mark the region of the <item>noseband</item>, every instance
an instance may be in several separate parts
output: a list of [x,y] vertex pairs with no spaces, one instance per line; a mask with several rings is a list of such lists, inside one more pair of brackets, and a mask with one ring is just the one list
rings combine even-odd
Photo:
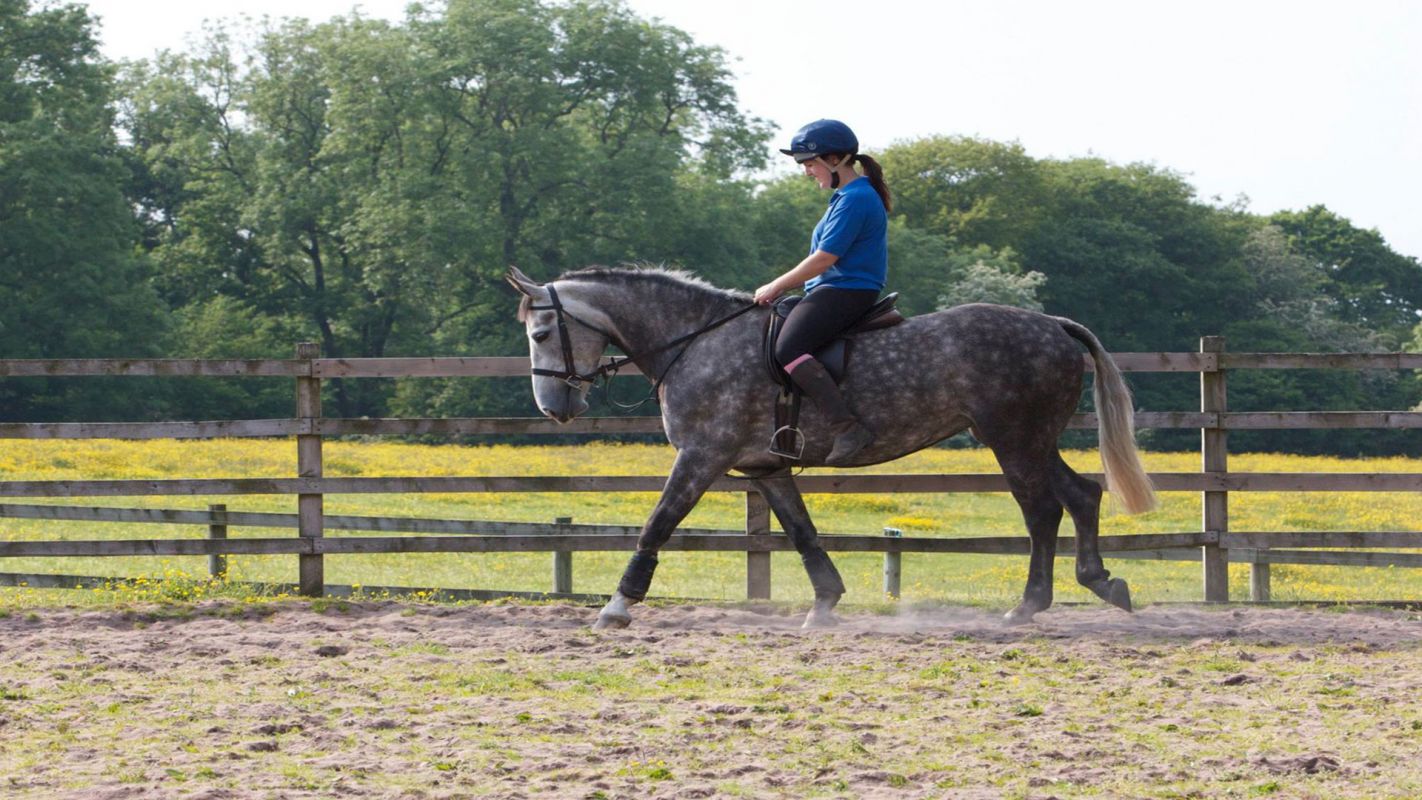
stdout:
[[[595,383],[598,378],[614,374],[623,366],[638,359],[651,356],[690,341],[756,308],[756,304],[752,303],[697,330],[641,354],[616,357],[588,373],[579,373],[574,363],[567,321],[570,319],[600,334],[610,341],[614,339],[612,334],[579,318],[564,307],[559,298],[556,290],[551,283],[546,286],[551,300],[551,305],[529,305],[530,310],[553,310],[556,316],[561,347],[564,359],[565,370],[530,369],[532,375],[558,378],[573,388],[581,390],[585,383]],[[655,397],[667,373],[685,351],[685,347],[655,380],[650,398]]]

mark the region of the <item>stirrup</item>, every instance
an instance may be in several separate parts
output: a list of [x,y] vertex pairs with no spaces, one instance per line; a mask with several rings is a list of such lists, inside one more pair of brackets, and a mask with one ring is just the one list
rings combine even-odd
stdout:
[[[772,435],[768,449],[770,454],[796,461],[801,460],[805,443],[805,438],[799,429],[788,425],[784,425],[777,429]],[[779,447],[778,443],[783,433],[789,433],[791,436],[790,440],[794,449],[784,448]]]

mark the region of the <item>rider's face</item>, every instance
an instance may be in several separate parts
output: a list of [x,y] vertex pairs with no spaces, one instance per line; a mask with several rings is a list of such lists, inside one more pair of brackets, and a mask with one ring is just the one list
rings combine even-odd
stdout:
[[823,189],[831,188],[831,179],[832,171],[823,158],[815,158],[802,163],[805,175],[815,179],[819,186]]

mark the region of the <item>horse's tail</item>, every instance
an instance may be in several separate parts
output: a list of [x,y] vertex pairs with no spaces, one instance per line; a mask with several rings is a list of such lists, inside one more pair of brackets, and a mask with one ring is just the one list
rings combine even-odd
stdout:
[[1069,318],[1055,318],[1065,331],[1088,348],[1095,364],[1093,394],[1098,420],[1100,448],[1108,489],[1121,503],[1126,512],[1132,514],[1150,510],[1156,506],[1154,487],[1140,460],[1135,444],[1132,397],[1117,365],[1092,332]]

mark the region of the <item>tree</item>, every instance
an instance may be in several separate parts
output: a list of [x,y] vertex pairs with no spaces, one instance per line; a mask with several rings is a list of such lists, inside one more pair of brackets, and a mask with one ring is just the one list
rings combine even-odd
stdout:
[[945,292],[938,298],[939,306],[944,308],[966,303],[984,302],[1015,306],[1037,311],[1044,310],[1038,297],[1038,292],[1047,279],[1041,272],[1031,271],[1023,272],[1011,248],[996,253],[984,245],[955,253],[949,262],[948,271],[950,278]]
[[[1241,250],[1252,284],[1240,290],[1253,304],[1253,310],[1222,329],[1232,349],[1302,352],[1362,352],[1394,349],[1396,343],[1390,334],[1377,332],[1357,322],[1334,287],[1334,272],[1306,254],[1276,225],[1261,225],[1249,234]],[[1230,378],[1230,408],[1268,411],[1392,409],[1405,408],[1413,404],[1417,388],[1395,371],[1292,370],[1288,371],[1236,371]],[[1371,431],[1241,431],[1233,435],[1241,449],[1301,452],[1402,453],[1415,442],[1415,436],[1379,437]]]
[[985,244],[995,248],[1018,246],[1035,224],[1045,199],[1039,164],[1017,143],[1001,143],[977,138],[935,136],[892,145],[882,153],[885,177],[894,194],[896,212],[909,227],[932,232],[969,245]]
[[1320,204],[1298,212],[1283,211],[1270,216],[1269,222],[1284,232],[1292,249],[1301,256],[1310,259],[1328,279],[1320,287],[1336,305],[1334,316],[1366,327],[1401,342],[1422,313],[1422,264],[1415,258],[1404,256],[1392,250],[1376,230],[1362,230]]
[[[377,356],[402,352],[517,351],[519,334],[506,318],[502,271],[512,262],[543,274],[600,260],[661,259],[678,244],[668,233],[689,217],[682,178],[692,172],[716,179],[759,161],[766,126],[738,112],[721,51],[697,46],[677,29],[641,20],[617,2],[579,2],[559,6],[533,0],[456,0],[437,10],[414,6],[402,26],[350,16],[318,25],[292,19],[261,33],[246,56],[219,30],[198,53],[166,57],[133,71],[126,126],[145,169],[144,191],[151,246],[170,274],[169,295],[180,306],[225,295],[266,316],[300,322],[331,356]],[[342,414],[376,413],[388,399],[389,388],[357,391],[337,381],[336,402]]]
[[1178,175],[1143,163],[1121,166],[1096,159],[1042,162],[1043,178],[1048,199],[1038,222],[1017,246],[1024,263],[1048,276],[1041,298],[1048,312],[1071,317],[1091,327],[1112,350],[1194,350],[1201,335],[1215,333],[1248,309],[1237,288],[1248,283],[1238,249],[1245,233],[1242,222],[1232,213],[1194,202],[1194,189]]
[[[167,319],[149,281],[146,263],[133,255],[138,232],[121,191],[127,177],[111,125],[112,69],[99,57],[89,15],[79,6],[31,8],[27,0],[0,0],[0,309],[0,351],[8,358],[45,358],[155,355]],[[108,380],[6,381],[0,389],[0,417],[44,420],[69,415],[91,420],[158,413],[153,398],[130,383],[115,389]]]
[[1256,317],[1278,327],[1278,337],[1288,342],[1290,347],[1312,351],[1345,352],[1374,352],[1388,349],[1396,345],[1394,338],[1360,324],[1346,302],[1340,299],[1332,277],[1319,263],[1297,251],[1280,228],[1274,225],[1264,225],[1250,234],[1242,247],[1245,265],[1252,280]]

